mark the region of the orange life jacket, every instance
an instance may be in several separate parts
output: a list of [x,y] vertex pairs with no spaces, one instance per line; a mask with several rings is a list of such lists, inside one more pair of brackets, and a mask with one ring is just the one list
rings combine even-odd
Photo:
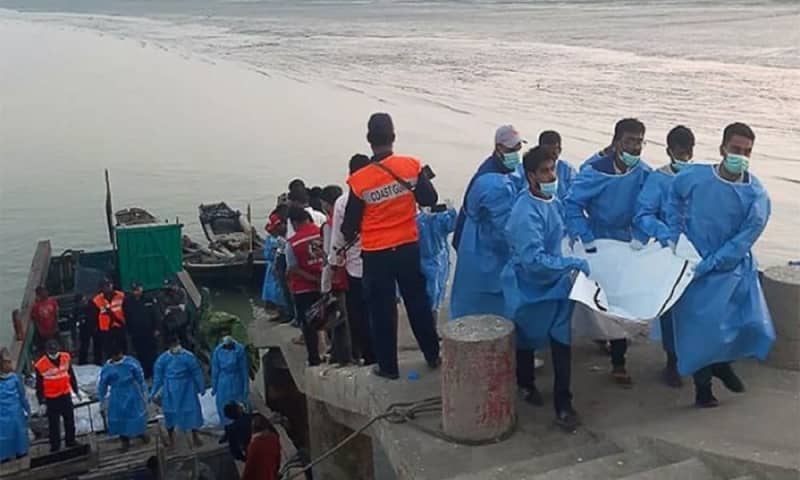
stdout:
[[[122,306],[124,298],[124,293],[120,291],[115,291],[110,301],[106,299],[103,293],[100,293],[93,298],[93,302],[99,310],[98,321],[98,329],[101,331],[107,331],[111,328],[120,328],[124,326],[125,318]],[[104,313],[104,309],[114,313]]]
[[69,370],[71,358],[69,353],[63,352],[59,352],[59,359],[58,366],[54,366],[52,361],[45,354],[36,362],[35,367],[37,374],[43,379],[43,392],[45,398],[56,398],[65,395],[70,394],[71,390]]
[[[376,165],[372,164],[353,173],[347,181],[352,193],[365,202],[361,226],[361,245],[363,251],[379,251],[418,241],[418,232],[416,219],[417,211],[416,201],[413,193],[399,182],[388,172]],[[391,155],[379,162],[409,184],[414,185],[421,171],[420,161],[412,157],[396,155]]]

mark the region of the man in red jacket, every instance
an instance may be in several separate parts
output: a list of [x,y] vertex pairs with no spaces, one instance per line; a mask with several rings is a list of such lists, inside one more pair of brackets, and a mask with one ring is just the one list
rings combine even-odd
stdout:
[[307,312],[312,305],[320,299],[320,281],[325,258],[320,229],[313,221],[309,213],[301,207],[292,205],[289,209],[288,218],[293,227],[294,234],[288,238],[286,251],[289,283],[289,288],[294,298],[297,320],[301,327],[307,351],[309,367],[321,364],[318,348],[318,333],[307,318]]
[[50,297],[47,290],[44,286],[40,286],[35,289],[36,300],[31,310],[31,317],[36,328],[35,344],[39,352],[44,351],[44,347],[47,341],[51,339],[58,340],[59,329],[58,324],[59,310],[59,306],[56,300]]
[[248,447],[244,471],[240,480],[277,480],[281,461],[281,448],[278,433],[270,422],[262,414],[255,413],[252,420],[252,436]]

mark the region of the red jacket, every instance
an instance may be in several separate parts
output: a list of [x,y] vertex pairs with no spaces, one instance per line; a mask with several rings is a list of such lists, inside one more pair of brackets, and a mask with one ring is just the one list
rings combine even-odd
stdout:
[[240,480],[278,480],[278,473],[280,468],[281,458],[281,450],[279,438],[276,434],[269,432],[264,432],[252,436],[246,455],[247,460]]
[[295,273],[289,274],[289,286],[291,293],[296,294],[320,291],[320,279],[325,257],[321,235],[320,228],[311,222],[307,222],[298,229],[287,241],[297,262],[297,268],[316,277],[316,281],[312,281]]
[[58,332],[58,304],[56,300],[51,297],[41,301],[37,301],[33,306],[31,312],[31,316],[36,326],[37,331],[42,338],[50,338],[56,336]]

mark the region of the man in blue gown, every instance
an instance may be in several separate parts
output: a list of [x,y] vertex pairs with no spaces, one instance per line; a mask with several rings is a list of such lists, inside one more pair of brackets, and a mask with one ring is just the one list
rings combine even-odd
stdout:
[[24,386],[18,374],[14,371],[10,354],[4,347],[0,352],[0,464],[11,460],[21,458],[28,454],[29,449],[28,426],[28,419],[31,414],[30,407],[26,397]]
[[514,173],[521,163],[523,143],[526,143],[515,128],[511,125],[502,125],[495,131],[494,149],[491,155],[482,162],[470,181],[465,192],[463,201],[457,217],[452,244],[454,248],[458,253],[463,229],[468,217],[466,209],[467,200],[477,179],[486,174],[493,173],[506,175]]
[[233,421],[224,414],[225,406],[229,403],[234,402],[245,405],[249,404],[249,365],[246,351],[243,345],[236,341],[228,334],[223,337],[221,344],[216,347],[212,355],[211,370],[211,386],[220,420],[224,427]]
[[[680,125],[672,129],[668,134],[666,151],[669,159],[669,163],[653,171],[646,180],[637,200],[634,225],[649,237],[657,240],[663,246],[674,245],[667,222],[668,197],[672,183],[678,173],[689,166],[692,158],[695,139],[693,132],[687,127]],[[667,360],[663,375],[665,383],[672,388],[680,388],[683,384],[677,369],[677,360],[672,332],[672,311],[668,311],[661,316],[658,324],[654,324],[653,330],[660,335]]]
[[174,431],[176,427],[185,432],[192,431],[192,435],[195,445],[202,446],[198,430],[204,423],[199,397],[205,393],[204,379],[201,367],[195,355],[182,347],[176,335],[168,338],[168,350],[159,355],[154,368],[154,376],[150,395],[152,400],[156,401],[160,400],[165,419],[166,427],[168,431],[170,444],[174,444]]
[[[600,155],[596,155],[584,163],[575,179],[565,202],[566,226],[572,242],[580,239],[587,253],[596,253],[595,239],[603,238],[629,242],[632,249],[641,249],[648,236],[633,225],[637,197],[652,169],[642,160],[641,154],[644,143],[645,125],[635,118],[625,118],[616,123],[611,146]],[[625,365],[625,356],[627,349],[627,338],[617,338],[610,341],[612,368],[612,378],[619,384],[627,387],[633,384]]]
[[[579,418],[572,405],[570,387],[571,365],[571,319],[574,303],[569,297],[575,271],[582,271],[589,275],[589,266],[586,260],[564,256],[562,252],[565,231],[560,202],[557,198],[559,180],[556,175],[557,156],[553,149],[537,146],[524,155],[524,165],[529,189],[518,196],[505,229],[505,234],[510,251],[510,260],[505,266],[501,276],[508,317],[515,322],[517,352],[530,352],[531,357],[534,350],[551,347],[554,376],[553,396],[557,423],[570,431],[579,425]],[[526,360],[517,362],[517,383],[529,403],[542,404],[541,397],[535,385],[533,363]]]
[[140,437],[146,444],[150,441],[146,434],[147,414],[145,396],[146,389],[142,367],[137,360],[132,357],[124,355],[122,347],[119,343],[112,345],[111,357],[101,369],[97,387],[98,400],[107,419],[107,434],[120,436],[123,450],[127,450],[130,446],[130,437]]
[[712,377],[718,377],[730,391],[741,393],[746,387],[732,369],[731,362],[746,357],[765,359],[776,337],[759,279],[756,261],[751,250],[766,226],[771,210],[768,194],[757,178],[748,171],[755,135],[750,127],[742,123],[733,123],[725,128],[720,149],[722,161],[714,165],[695,165],[679,174],[672,183],[668,213],[672,241],[677,241],[679,234],[684,233],[703,259],[694,269],[694,278],[673,309],[673,328],[679,373],[693,375],[696,392],[696,405],[700,407],[714,407],[719,404],[712,391]]
[[422,271],[426,279],[426,289],[434,315],[434,319],[438,319],[438,312],[446,293],[446,286],[450,271],[450,254],[447,236],[454,231],[457,213],[454,208],[444,205],[434,207],[428,212],[426,207],[418,212],[417,219],[419,234],[420,251]]

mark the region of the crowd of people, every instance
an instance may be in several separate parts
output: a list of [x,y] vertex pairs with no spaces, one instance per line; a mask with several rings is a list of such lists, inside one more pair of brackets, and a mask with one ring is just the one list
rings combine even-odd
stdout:
[[[577,273],[591,274],[590,263],[572,253],[579,243],[588,255],[603,255],[598,239],[626,242],[636,251],[652,241],[672,250],[684,235],[703,258],[694,268],[694,278],[676,305],[652,324],[660,330],[666,357],[664,380],[670,387],[681,388],[683,376],[693,376],[697,407],[717,407],[711,384],[715,376],[733,393],[746,390],[731,363],[743,357],[765,357],[775,337],[761,288],[752,248],[770,217],[768,192],[748,169],[756,135],[747,124],[733,123],[724,128],[717,163],[693,163],[694,133],[685,126],[675,126],[666,137],[665,164],[654,169],[643,160],[646,126],[635,118],[621,119],[615,126],[611,143],[576,168],[561,158],[562,138],[556,131],[542,131],[535,146],[523,151],[526,142],[511,124],[496,129],[493,150],[470,180],[458,212],[449,202],[439,203],[432,169],[413,157],[394,153],[395,131],[391,116],[377,112],[368,120],[367,139],[373,155],[354,154],[348,162],[347,191],[340,186],[308,187],[302,179],[293,180],[269,216],[264,252],[267,263],[261,298],[280,312],[275,320],[290,323],[302,331],[296,342],[305,345],[308,366],[317,366],[327,355],[329,363],[372,366],[373,374],[391,381],[400,377],[397,354],[398,303],[402,300],[413,333],[430,370],[441,365],[437,320],[450,274],[449,234],[457,256],[450,297],[449,318],[494,314],[514,321],[516,340],[516,382],[523,400],[536,406],[545,404],[535,382],[534,353],[549,348],[554,374],[553,401],[556,423],[571,432],[582,422],[572,403],[571,381],[573,301],[568,296]],[[101,369],[98,391],[110,434],[119,436],[126,449],[133,437],[146,441],[147,403],[160,403],[171,443],[175,429],[191,433],[196,444],[203,421],[199,398],[207,390],[202,369],[192,350],[192,321],[187,313],[185,292],[173,282],[156,296],[147,296],[136,283],[127,294],[105,281],[92,299],[75,298],[80,362],[87,361],[90,350]],[[276,478],[280,447],[266,418],[248,413],[249,379],[245,348],[227,334],[211,356],[211,386],[234,458],[247,462],[243,478]],[[35,363],[40,409],[49,417],[51,450],[60,449],[60,423],[63,419],[67,447],[75,444],[72,392],[79,395],[70,354],[58,344],[58,305],[40,286],[32,313],[40,357]],[[27,454],[27,420],[30,410],[20,378],[12,371],[6,351],[0,371],[0,461]],[[634,383],[626,367],[627,338],[597,339],[611,358],[610,380],[626,388]],[[129,341],[136,356],[126,355]]]
[[[542,131],[535,146],[524,151],[526,142],[512,125],[503,125],[495,131],[494,148],[469,182],[458,213],[449,204],[439,204],[431,170],[413,157],[394,153],[395,127],[388,113],[372,114],[366,130],[373,156],[357,154],[350,159],[346,193],[338,186],[307,188],[303,180],[294,180],[269,218],[265,254],[269,264],[261,297],[281,311],[280,319],[301,327],[310,367],[321,363],[319,346],[329,340],[331,363],[372,365],[376,376],[397,379],[397,304],[402,298],[410,325],[428,365],[435,370],[440,365],[436,317],[445,295],[450,266],[449,233],[457,256],[450,298],[449,318],[492,313],[512,320],[516,328],[517,385],[524,400],[537,406],[545,403],[535,383],[535,351],[550,348],[555,379],[553,392],[556,423],[571,431],[581,423],[573,406],[571,388],[571,352],[574,302],[568,298],[577,271],[590,275],[590,263],[571,252],[579,243],[588,255],[601,255],[595,240],[609,239],[628,243],[636,251],[653,241],[674,251],[681,234],[689,240],[703,259],[694,268],[694,279],[678,303],[654,323],[667,357],[663,374],[665,384],[680,389],[684,376],[693,376],[697,407],[717,407],[711,380],[716,376],[731,392],[744,392],[745,386],[732,367],[732,362],[743,357],[765,357],[775,339],[751,248],[767,224],[771,205],[766,190],[748,168],[756,135],[747,124],[733,123],[724,128],[717,163],[692,163],[696,137],[690,129],[679,124],[667,134],[663,165],[653,168],[643,160],[646,127],[639,119],[625,118],[616,123],[610,144],[583,162],[577,169],[561,158],[562,139],[558,131]],[[624,337],[595,340],[611,357],[610,379],[625,388],[634,384],[626,365],[628,339]],[[346,321],[320,338],[317,303],[327,296],[335,297]]]

